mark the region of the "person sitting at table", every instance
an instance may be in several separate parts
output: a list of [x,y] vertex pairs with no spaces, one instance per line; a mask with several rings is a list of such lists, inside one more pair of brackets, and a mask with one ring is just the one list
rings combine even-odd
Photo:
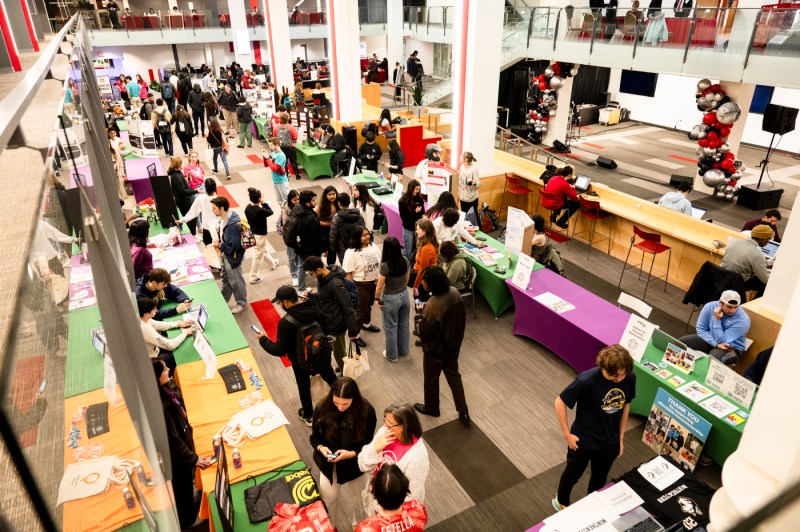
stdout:
[[458,238],[478,247],[486,247],[485,243],[477,240],[466,230],[460,220],[460,215],[458,210],[454,208],[449,208],[444,211],[441,217],[437,218],[432,222],[436,233],[436,238],[440,245],[446,241],[456,242]]
[[450,285],[457,289],[460,292],[470,289],[474,267],[468,262],[466,254],[462,252],[454,242],[450,241],[446,241],[441,244],[440,250],[440,254],[443,260],[442,267],[446,274]]
[[741,231],[751,231],[756,226],[766,224],[774,231],[773,241],[780,243],[781,239],[777,224],[782,218],[780,211],[776,209],[771,209],[766,211],[763,217],[749,220],[743,225]]
[[548,239],[544,229],[545,225],[544,217],[537,213],[531,217],[533,221],[534,235],[532,239],[531,256],[537,262],[558,274],[564,276],[565,266],[559,251],[555,247]]
[[692,207],[691,203],[688,199],[688,195],[692,190],[692,183],[687,181],[683,181],[678,184],[677,191],[673,192],[667,192],[659,199],[658,204],[659,205],[678,212],[691,216],[692,214]]
[[148,242],[150,226],[149,222],[143,218],[132,220],[128,228],[128,233],[135,279],[138,279],[144,275],[149,274],[153,268],[153,257],[147,246]]
[[[167,322],[154,319],[157,309],[156,302],[148,298],[137,298],[137,303],[140,320],[141,329],[144,337],[145,343],[149,350],[149,356],[154,359],[158,357],[164,361],[172,373],[176,366],[173,352],[181,345],[186,338],[194,335],[193,320],[187,319],[177,322]],[[180,335],[170,339],[160,333],[177,328],[181,329]]]
[[455,198],[449,191],[443,191],[440,195],[436,203],[425,212],[425,217],[432,222],[443,215],[444,211],[451,208],[458,210]]
[[735,364],[741,354],[745,349],[745,337],[750,327],[750,319],[745,310],[740,307],[741,297],[735,290],[726,290],[721,295],[718,301],[713,301],[705,304],[697,319],[696,334],[683,336],[680,340],[690,348],[707,353],[725,364]]
[[153,7],[149,8],[148,15],[157,15],[157,14]]
[[[301,11],[300,11],[298,5],[296,5],[293,10],[290,17],[290,24],[295,25],[299,24]],[[298,56],[297,64],[302,65],[297,68],[302,68],[303,63]]]
[[384,136],[388,139],[392,139],[396,138],[397,134],[397,124],[393,123],[390,110],[388,108],[384,108],[381,112],[379,120],[380,134]]
[[154,268],[149,274],[145,274],[137,280],[136,291],[137,298],[148,298],[154,300],[157,306],[161,307],[162,303],[167,300],[175,301],[178,303],[177,307],[168,309],[159,309],[154,318],[160,321],[165,319],[188,311],[191,306],[191,300],[188,295],[179,288],[171,283],[171,277],[169,272],[162,268]]
[[[567,229],[569,222],[569,218],[577,212],[581,204],[577,199],[577,193],[572,184],[574,180],[572,167],[568,166],[564,166],[558,170],[554,176],[549,180],[544,190],[549,193],[556,195],[554,199],[547,198],[542,200],[542,205],[552,211],[550,220],[563,229]],[[565,209],[566,213],[562,213]]]
[[185,407],[180,389],[170,385],[170,375],[167,367],[162,360],[157,358],[152,361],[154,373],[158,383],[159,393],[164,414],[164,421],[167,432],[171,459],[172,479],[172,489],[175,499],[175,505],[178,515],[181,528],[186,529],[200,523],[194,501],[194,493],[195,467],[203,469],[209,467],[212,463],[210,458],[198,456],[195,451],[192,428],[188,421]]
[[346,143],[341,133],[337,132],[332,125],[328,124],[325,130],[329,137],[328,141],[320,147],[335,150],[330,160],[330,167],[335,177],[340,177],[343,172],[339,167],[341,162],[345,161],[347,157]]
[[302,81],[298,81],[294,88],[294,105],[299,107],[305,105],[305,95]]
[[365,142],[359,147],[358,156],[359,159],[363,168],[377,173],[378,169],[378,163],[382,155],[381,147],[375,142],[375,134],[371,132],[367,132],[365,136]]
[[749,239],[732,239],[725,250],[720,266],[725,269],[739,273],[743,278],[746,290],[755,290],[757,293],[756,297],[761,297],[764,293],[766,285],[770,277],[770,271],[767,258],[761,249],[769,243],[774,236],[774,231],[766,224],[755,226],[751,231]]
[[400,468],[394,464],[386,464],[380,468],[370,486],[370,490],[377,503],[376,514],[368,518],[357,525],[355,532],[381,532],[391,530],[402,530],[406,532],[423,532],[428,519],[427,512],[423,504],[419,501],[413,500],[406,500],[410,493],[408,479]]
[[639,0],[634,0],[630,10],[626,12],[626,18],[630,13],[636,17],[637,22],[641,21],[643,17],[643,13],[640,8],[640,4]]

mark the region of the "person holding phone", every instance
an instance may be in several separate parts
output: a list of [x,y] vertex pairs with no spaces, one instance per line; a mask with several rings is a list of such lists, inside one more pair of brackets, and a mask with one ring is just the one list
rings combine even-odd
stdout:
[[364,474],[359,468],[357,458],[363,447],[368,444],[374,433],[377,422],[375,409],[361,394],[356,381],[347,377],[340,377],[334,383],[326,397],[317,404],[314,410],[310,442],[315,451],[313,458],[320,471],[319,485],[320,493],[332,519],[337,520],[338,501],[341,489],[354,511],[346,517],[350,521],[339,524],[338,529],[352,529],[364,516],[361,511],[360,492],[363,484],[355,481]]

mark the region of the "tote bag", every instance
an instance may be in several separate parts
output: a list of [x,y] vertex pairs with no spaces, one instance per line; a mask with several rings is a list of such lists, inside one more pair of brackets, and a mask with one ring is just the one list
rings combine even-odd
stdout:
[[[356,380],[365,374],[369,372],[370,368],[366,350],[362,350],[360,346],[351,341],[350,343],[348,355],[344,360],[343,376]],[[353,347],[355,344],[355,355],[353,352]]]

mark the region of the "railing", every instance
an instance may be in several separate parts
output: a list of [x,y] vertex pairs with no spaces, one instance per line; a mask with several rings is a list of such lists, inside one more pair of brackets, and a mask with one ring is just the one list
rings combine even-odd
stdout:
[[359,27],[364,24],[382,24],[385,29],[387,21],[387,10],[385,5],[381,6],[374,6],[370,7],[369,2],[366,7],[361,7],[358,9],[359,13]]
[[440,30],[445,34],[452,30],[454,18],[454,6],[433,6],[427,7],[403,6],[403,19],[404,27],[416,33],[423,31],[427,33]]
[[[497,126],[496,137],[497,148],[511,154],[544,165],[554,164],[554,160],[559,162],[567,165],[567,161],[540,147],[532,143],[526,139],[501,126]],[[527,154],[524,153],[527,149]]]

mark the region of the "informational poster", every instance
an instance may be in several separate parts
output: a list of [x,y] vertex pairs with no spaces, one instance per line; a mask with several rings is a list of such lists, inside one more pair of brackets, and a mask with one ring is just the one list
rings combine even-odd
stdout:
[[524,252],[530,252],[533,235],[533,221],[523,210],[512,207],[508,207],[505,247],[510,254],[518,255]]
[[700,406],[719,418],[723,418],[738,410],[738,406],[726,400],[717,394],[700,403]]
[[117,380],[115,370],[111,358],[108,354],[104,354],[104,394],[111,405],[117,406],[118,402],[117,385]]
[[437,202],[441,193],[450,190],[450,181],[455,171],[450,166],[443,162],[433,161],[429,161],[427,165],[427,175],[423,176],[425,190],[426,190],[428,205],[432,205]]
[[253,90],[245,90],[244,93],[246,97],[251,97],[255,100],[254,109],[255,116],[263,118],[270,118],[277,110],[277,105],[275,101],[274,91],[262,89],[255,89]]
[[66,469],[61,481],[58,492],[57,505],[70,501],[90,497],[106,491],[111,473],[116,461],[116,456],[107,456],[99,458],[81,461],[76,463],[69,464]]
[[528,290],[530,283],[531,275],[536,261],[531,257],[523,253],[520,253],[518,262],[517,262],[512,279],[513,284],[523,290]]
[[696,353],[681,348],[669,342],[668,344],[662,361],[687,374],[692,372],[696,361],[698,357]]
[[64,129],[59,128],[57,133],[60,144],[64,151],[66,157],[61,161],[66,163],[68,167],[80,167],[88,164],[88,160],[84,144],[81,138],[79,138],[77,129],[74,127],[69,127]]
[[544,520],[544,526],[540,531],[545,532],[581,531],[604,532],[616,532],[617,528],[612,524],[619,516],[616,512],[610,509],[596,491],[572,504],[565,509],[552,515]]
[[193,344],[197,352],[205,364],[206,370],[203,378],[208,380],[215,378],[218,364],[218,360],[206,338],[200,331],[196,332]]
[[643,441],[660,455],[668,455],[678,462],[686,466],[693,472],[711,429],[710,423],[664,390],[659,388],[647,420],[644,431]]
[[151,121],[144,121],[137,118],[131,118],[127,120],[129,139],[133,153],[141,157],[150,158],[154,158],[158,157],[158,152],[156,146],[154,133]]
[[747,409],[750,409],[758,386],[744,377],[741,376],[713,357],[709,357],[709,368],[706,377],[705,384],[725,396]]
[[101,75],[96,77],[98,85],[100,95],[102,100],[114,100],[114,94],[110,80],[110,77],[107,75]]
[[619,343],[628,350],[630,354],[636,361],[640,361],[655,329],[655,325],[651,323],[639,316],[632,314],[630,317]]
[[297,142],[301,142],[308,138],[313,130],[314,126],[313,117],[313,111],[304,107],[299,109],[295,110],[290,113],[290,123],[296,127],[298,131],[298,137]]
[[273,401],[268,399],[252,406],[234,415],[231,419],[244,429],[249,437],[255,439],[268,433],[283,425],[287,425],[288,421],[280,409],[275,405]]

